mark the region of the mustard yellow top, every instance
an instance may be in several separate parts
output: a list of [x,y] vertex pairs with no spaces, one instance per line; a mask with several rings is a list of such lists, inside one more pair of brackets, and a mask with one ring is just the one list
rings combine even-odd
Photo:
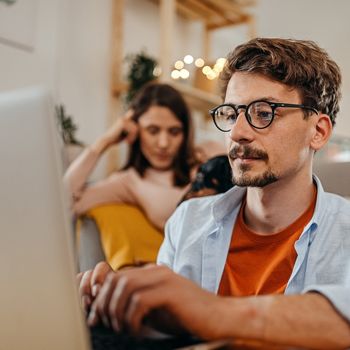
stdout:
[[155,262],[157,257],[158,251],[163,240],[163,233],[154,227],[145,216],[141,210],[134,206],[122,204],[115,204],[111,205],[105,205],[97,207],[88,211],[87,215],[93,218],[99,228],[102,246],[107,261],[114,270],[131,265],[147,262]]

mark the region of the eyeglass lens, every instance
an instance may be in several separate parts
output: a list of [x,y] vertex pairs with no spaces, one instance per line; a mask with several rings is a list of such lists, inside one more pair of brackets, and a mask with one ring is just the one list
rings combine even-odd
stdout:
[[[249,105],[246,114],[249,123],[253,126],[257,128],[263,128],[270,124],[273,117],[273,110],[271,106],[267,102],[261,101],[257,101]],[[238,117],[238,113],[241,111],[237,111],[231,106],[225,105],[221,106],[216,110],[214,115],[215,121],[219,129],[223,131],[230,131],[232,127],[235,123]]]

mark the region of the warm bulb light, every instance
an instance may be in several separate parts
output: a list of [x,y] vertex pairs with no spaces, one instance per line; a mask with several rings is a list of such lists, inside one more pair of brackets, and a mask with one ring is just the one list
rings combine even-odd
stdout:
[[192,55],[186,55],[184,58],[184,62],[187,64],[191,64],[192,63],[194,59]]
[[203,67],[205,62],[204,61],[202,58],[197,58],[195,61],[195,66],[199,68]]
[[216,64],[222,67],[224,66],[226,62],[226,58],[221,58],[223,57],[219,58],[216,60]]
[[162,74],[162,70],[160,66],[156,66],[153,71],[153,75],[157,77],[158,77]]
[[220,73],[222,71],[223,67],[219,66],[221,65],[215,64],[213,68],[213,71],[217,72],[215,73]]
[[204,66],[202,69],[203,74],[207,75],[208,74],[212,71],[210,66]]
[[176,80],[180,78],[180,71],[176,70],[173,70],[171,73],[171,78]]
[[175,62],[174,66],[177,70],[181,70],[184,66],[184,62],[180,60],[179,60]]
[[210,73],[206,76],[209,80],[214,80],[217,76],[214,72]]
[[190,73],[189,72],[187,69],[181,69],[180,73],[180,77],[183,79],[185,79],[189,78]]

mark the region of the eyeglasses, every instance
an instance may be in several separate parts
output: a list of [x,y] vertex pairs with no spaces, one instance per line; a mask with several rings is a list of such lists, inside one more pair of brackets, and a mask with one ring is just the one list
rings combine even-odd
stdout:
[[318,115],[318,110],[312,107],[299,104],[279,103],[271,102],[263,100],[259,100],[251,102],[247,105],[236,105],[227,103],[218,106],[210,110],[209,112],[213,119],[214,123],[218,129],[224,132],[230,132],[238,117],[240,109],[246,109],[244,114],[246,119],[251,126],[257,129],[264,129],[271,125],[274,119],[276,108],[299,108],[309,110]]

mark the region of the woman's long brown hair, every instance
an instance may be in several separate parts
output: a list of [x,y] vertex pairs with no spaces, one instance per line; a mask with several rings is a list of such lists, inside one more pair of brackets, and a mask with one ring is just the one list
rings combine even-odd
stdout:
[[[190,182],[190,171],[195,162],[193,147],[193,135],[192,124],[189,110],[181,94],[174,88],[167,84],[153,83],[149,83],[143,87],[135,97],[130,106],[134,113],[134,120],[136,121],[152,106],[160,106],[165,107],[172,111],[176,117],[182,124],[184,136],[183,141],[175,158],[173,163],[174,177],[174,185],[181,187]],[[142,178],[146,169],[151,166],[141,150],[139,137],[130,148],[127,162],[124,169],[132,167],[139,173]]]

